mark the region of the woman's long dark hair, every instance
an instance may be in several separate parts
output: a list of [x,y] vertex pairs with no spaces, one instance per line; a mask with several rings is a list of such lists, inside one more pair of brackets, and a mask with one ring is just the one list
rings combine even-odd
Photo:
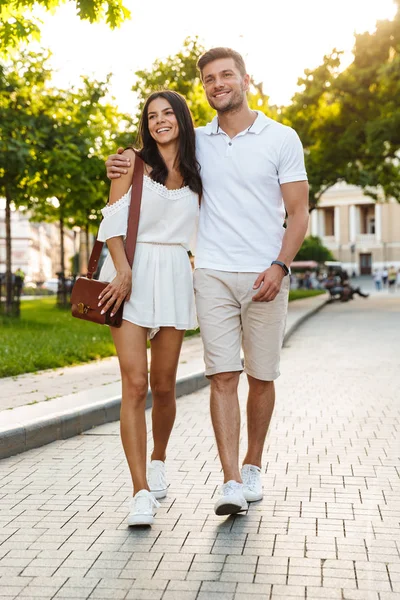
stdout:
[[139,154],[146,164],[152,167],[150,177],[155,181],[164,185],[168,175],[168,169],[158,149],[156,142],[150,133],[148,123],[148,108],[150,103],[157,98],[164,98],[169,102],[173,110],[177,120],[179,129],[179,148],[177,158],[177,165],[184,181],[184,184],[201,197],[202,193],[202,184],[199,172],[200,167],[196,159],[195,150],[195,135],[192,117],[184,97],[174,91],[168,90],[161,91],[152,93],[147,99],[143,111],[139,128],[139,136],[141,149]]

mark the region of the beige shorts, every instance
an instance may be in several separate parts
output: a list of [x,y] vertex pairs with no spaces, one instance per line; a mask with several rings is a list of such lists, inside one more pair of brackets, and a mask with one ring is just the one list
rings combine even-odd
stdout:
[[236,273],[205,269],[196,269],[194,273],[194,285],[198,320],[204,346],[204,357],[206,368],[206,376],[224,372],[243,371],[241,356],[241,345],[244,353],[244,369],[247,374],[259,380],[271,381],[279,377],[280,354],[285,330],[289,287],[289,277],[283,278],[281,290],[272,302],[252,302],[252,298],[257,291],[252,288],[259,273]]

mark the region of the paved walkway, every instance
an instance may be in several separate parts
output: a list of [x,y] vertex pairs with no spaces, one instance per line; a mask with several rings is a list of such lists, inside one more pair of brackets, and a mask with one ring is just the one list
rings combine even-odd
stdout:
[[[0,598],[73,598],[143,600],[254,600],[295,599],[386,600],[400,598],[400,550],[399,546],[400,488],[399,470],[400,308],[399,298],[373,298],[328,306],[300,328],[283,352],[282,375],[277,384],[278,399],[265,450],[263,465],[265,500],[251,505],[247,515],[225,519],[214,515],[212,508],[221,473],[209,417],[207,389],[178,400],[178,415],[169,450],[167,465],[171,486],[151,530],[129,530],[125,524],[127,502],[130,492],[129,477],[119,438],[118,423],[110,423],[82,435],[1,461]],[[243,376],[240,388],[243,411],[245,407],[246,382]],[[245,448],[245,432],[243,428],[242,455]]]

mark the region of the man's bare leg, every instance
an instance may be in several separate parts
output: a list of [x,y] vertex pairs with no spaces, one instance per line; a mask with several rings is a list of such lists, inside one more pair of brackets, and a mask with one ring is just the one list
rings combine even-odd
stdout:
[[263,449],[274,407],[275,401],[275,387],[273,381],[262,381],[254,378],[248,375],[249,391],[247,407],[248,450],[242,464],[249,464],[261,467]]
[[240,372],[217,373],[211,377],[211,394],[210,405],[212,422],[217,443],[218,451],[224,474],[224,484],[228,481],[233,480],[241,483],[241,479],[239,467],[240,412],[238,396],[238,385]]

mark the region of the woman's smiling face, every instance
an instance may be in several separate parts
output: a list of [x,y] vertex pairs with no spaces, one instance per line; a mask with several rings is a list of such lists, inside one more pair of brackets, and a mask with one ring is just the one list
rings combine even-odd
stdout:
[[159,144],[167,144],[178,139],[179,137],[179,125],[170,103],[165,98],[159,97],[150,102],[147,115],[149,131],[154,140]]

